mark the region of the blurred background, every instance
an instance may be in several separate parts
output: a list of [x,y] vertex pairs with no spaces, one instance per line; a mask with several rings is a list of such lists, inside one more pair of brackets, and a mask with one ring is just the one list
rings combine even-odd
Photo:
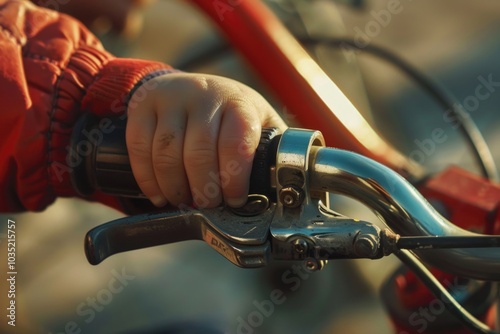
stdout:
[[[300,277],[294,291],[282,276],[292,269],[291,264],[275,264],[263,269],[250,270],[235,267],[202,242],[194,241],[120,254],[95,267],[88,264],[83,251],[83,237],[90,228],[123,215],[103,206],[70,199],[61,199],[43,212],[1,216],[1,220],[14,219],[17,224],[17,319],[15,331],[3,320],[0,324],[0,333],[267,333],[277,334],[302,333],[392,333],[390,323],[379,297],[380,285],[400,264],[394,259],[330,262],[323,271]],[[376,21],[376,15],[393,1],[269,0],[268,4],[294,34],[300,37],[352,37],[385,47],[441,82],[462,102],[475,93],[481,77],[500,82],[500,3],[486,0],[398,1],[402,10],[374,33],[365,30]],[[436,153],[425,157],[423,164],[435,172],[450,164],[458,164],[474,171],[478,170],[459,133],[443,120],[443,110],[394,67],[369,55],[348,53],[321,44],[307,48],[365,116],[390,142],[408,155],[418,149],[415,141],[430,138],[433,129],[442,128],[450,139],[436,147]],[[155,1],[120,16],[128,18],[122,22],[110,16],[88,15],[81,19],[99,35],[108,50],[120,56],[160,60],[183,69],[232,77],[253,86],[273,102],[278,111],[287,110],[272,95],[244,61],[226,45],[224,39],[204,16],[182,0]],[[488,99],[482,100],[470,115],[482,131],[496,159],[500,164],[499,112],[500,92],[493,91]],[[262,301],[269,300],[273,289],[285,291],[285,302],[276,306],[257,328],[244,328]],[[332,208],[350,216],[375,222],[376,217],[359,205],[343,198],[336,198]],[[5,223],[0,224],[0,263],[6,263]],[[61,5],[61,10],[77,16],[82,1],[72,0],[73,7]],[[5,310],[7,299],[2,287],[0,309]],[[214,55],[207,56],[215,47],[221,50]],[[1,271],[0,280],[5,283],[5,271]]]

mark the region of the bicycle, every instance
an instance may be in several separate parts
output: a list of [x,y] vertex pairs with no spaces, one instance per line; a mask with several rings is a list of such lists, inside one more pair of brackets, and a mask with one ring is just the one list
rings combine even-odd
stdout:
[[[295,111],[301,123],[328,130],[333,124],[338,131],[326,133],[328,142],[335,142],[337,147],[357,151],[360,155],[345,151],[323,148],[325,141],[320,132],[292,129],[279,136],[272,130],[265,130],[254,166],[252,195],[244,208],[232,211],[222,208],[198,211],[187,207],[172,213],[151,213],[122,219],[94,229],[86,236],[86,252],[89,262],[97,264],[113,253],[190,239],[204,240],[228,260],[241,267],[258,267],[266,264],[268,257],[278,260],[302,260],[309,271],[320,270],[328,259],[347,258],[377,258],[394,253],[415,272],[441,303],[470,329],[478,333],[493,333],[462,309],[411,252],[402,249],[444,248],[438,251],[414,250],[423,261],[455,276],[496,282],[500,271],[497,251],[476,249],[480,247],[498,247],[499,237],[477,236],[450,223],[436,212],[408,182],[391,170],[363,156],[378,160],[418,185],[422,179],[422,171],[381,139],[362,118],[351,103],[311,60],[271,14],[257,2],[230,1],[218,7],[210,2],[193,0],[193,2],[216,20],[234,43],[290,106],[300,106],[300,111]],[[92,157],[74,176],[75,187],[84,195],[97,189],[110,193],[141,197],[128,165],[123,138],[124,125],[116,122],[113,134],[94,147]],[[467,120],[459,106],[434,83],[391,54],[373,46],[366,49],[397,64],[453,112],[480,161],[485,176],[493,180],[498,179],[493,160],[474,124]],[[382,230],[369,223],[355,221],[331,210],[328,205],[328,192],[335,192],[355,198],[376,211],[391,230]],[[428,196],[455,203],[463,199],[460,193],[451,193],[439,190],[439,186],[454,180],[464,180],[496,191],[497,187],[456,169],[450,169],[421,188]],[[472,295],[487,299],[486,304],[493,305],[496,292],[495,284],[482,284]],[[86,119],[79,125],[88,133],[95,130],[96,120]],[[322,90],[317,91],[308,79],[311,73],[321,77]],[[323,41],[339,46],[357,47],[351,40]],[[118,172],[124,177],[117,183],[108,176]],[[77,152],[81,136],[72,139]],[[280,85],[282,80],[294,82],[295,86]],[[480,311],[481,316],[492,311],[489,307]],[[297,68],[298,57],[306,66]],[[263,60],[259,55],[263,52],[269,57]],[[341,112],[331,113],[332,108],[339,108]],[[490,226],[488,232],[492,233],[495,227]],[[408,328],[399,323],[399,329]],[[335,117],[344,118],[344,123]]]
[[[344,107],[340,110],[348,110],[351,112],[356,113],[355,109],[350,102],[341,95],[337,95],[335,99],[325,101],[317,97],[316,93],[310,87],[300,76],[309,74],[312,72],[296,73],[293,66],[291,66],[290,61],[283,58],[280,50],[269,37],[270,35],[268,30],[262,30],[264,27],[258,24],[250,27],[243,27],[238,25],[236,30],[233,22],[249,22],[244,20],[238,20],[243,16],[253,18],[250,22],[271,22],[273,27],[278,27],[281,34],[286,34],[272,16],[265,10],[265,20],[260,15],[259,4],[254,2],[236,1],[229,1],[225,2],[234,10],[224,12],[225,20],[221,21],[219,14],[213,7],[209,7],[215,3],[201,0],[195,2],[214,17],[214,21],[222,25],[224,30],[229,32],[234,41],[246,41],[239,45],[243,52],[251,55],[261,72],[267,75],[266,81],[272,84],[279,90],[278,95],[288,102],[289,106],[296,106],[297,110],[291,112],[296,113],[305,127],[315,128],[320,128],[325,136],[328,143],[335,143],[335,146],[353,150],[380,161],[398,171],[417,184],[421,179],[420,169],[413,164],[396,151],[392,149],[381,141],[379,136],[372,137],[374,142],[378,143],[387,150],[388,154],[373,151],[368,148],[371,145],[370,140],[364,141],[359,138],[357,133],[351,133],[348,128],[335,120],[335,115],[330,112],[331,103],[337,107],[341,100]],[[298,207],[294,207],[297,201],[300,202],[299,207],[313,208],[311,218],[313,226],[321,226],[320,222],[316,221],[318,215],[325,218],[325,222],[331,220],[331,224],[335,225],[340,222],[345,229],[341,232],[351,234],[351,239],[342,240],[345,244],[345,254],[337,249],[326,249],[325,254],[318,254],[325,257],[344,256],[348,254],[353,257],[363,256],[376,257],[382,255],[382,249],[377,246],[380,242],[391,250],[397,251],[393,243],[398,238],[390,233],[385,234],[368,224],[361,225],[332,211],[327,206],[318,206],[320,200],[324,203],[328,202],[324,196],[317,194],[310,196],[310,187],[318,187],[321,182],[317,181],[320,176],[329,177],[323,174],[316,174],[312,184],[299,185],[295,179],[291,180],[292,186],[287,193],[280,198],[279,194],[282,191],[273,188],[265,187],[267,189],[254,191],[258,193],[263,192],[267,194],[266,198],[271,199],[270,203],[267,203],[266,199],[261,197],[251,197],[252,201],[250,207],[251,210],[261,210],[258,212],[270,212],[267,210],[278,210],[278,206],[282,206],[281,210],[288,212],[288,214],[293,215],[299,211]],[[296,260],[306,261],[306,269],[311,271],[324,265],[323,257],[315,258],[314,247],[320,245],[324,246],[333,240],[326,240],[310,234],[306,224],[301,227],[302,218],[296,219],[297,229],[305,233],[300,236],[294,236],[293,240],[289,240],[286,229],[278,228],[276,233],[279,238],[274,242],[278,245],[277,249],[284,251],[280,256],[288,256]],[[352,160],[356,160],[360,163],[364,163],[373,164],[363,158],[340,151],[332,151],[320,148],[323,141],[320,134],[316,132],[304,132],[301,130],[293,130],[293,132],[286,134],[284,145],[289,148],[280,154],[294,154],[314,156],[314,162],[310,163],[315,166],[319,155],[320,161],[326,161],[330,162],[330,157],[337,156],[346,163]],[[260,247],[255,253],[255,247],[247,247],[243,249],[241,254],[232,252],[230,247],[236,247],[235,242],[228,241],[218,232],[220,228],[210,225],[205,231],[204,236],[216,251],[217,251],[234,262],[238,262],[239,257],[249,253],[252,253],[245,258],[245,262],[238,264],[249,265],[259,265],[263,263],[265,259],[264,253],[269,252],[269,247],[265,247],[260,243]],[[392,190],[387,192],[390,193],[407,187],[406,183],[397,177],[392,183],[393,175],[382,167],[378,174],[378,184],[384,185],[384,188],[379,188],[373,183],[374,189],[372,189],[374,197],[369,197],[365,199],[371,206],[380,205],[377,200],[385,195],[379,192],[383,189]],[[87,178],[96,179],[94,186],[97,184],[99,188],[112,192],[124,193],[138,195],[137,188],[134,188],[133,182],[124,184],[122,188],[116,189],[116,185],[109,186],[105,183],[110,180],[101,170],[96,176],[85,176],[81,178],[77,178],[77,187],[82,188],[78,183]],[[335,180],[331,182],[339,186],[347,192],[352,194],[357,189],[363,189],[363,187],[370,183],[366,177],[370,173],[367,171],[358,177],[358,184],[346,184],[348,177],[347,172],[342,176],[336,175]],[[178,221],[177,226],[183,226],[186,222],[186,215],[197,216],[196,223],[200,227],[213,221],[218,221],[212,217],[215,213],[202,213],[195,212],[188,208],[181,208],[180,217],[177,217]],[[449,175],[455,180],[470,180],[479,184],[490,187],[494,190],[494,185],[487,182],[477,180],[469,175],[451,170],[450,174],[443,174],[444,176]],[[432,188],[426,188],[427,196],[441,196],[440,199],[447,200],[457,200],[449,195],[436,192],[440,189]],[[277,79],[285,80],[290,75],[294,76],[290,81],[298,80],[297,87],[302,87],[303,89],[294,88],[289,90],[284,86]],[[257,49],[261,54],[265,48],[270,48],[269,55],[275,53],[274,60],[270,60],[262,61],[256,51]],[[316,169],[312,170],[302,171],[306,167],[303,165],[298,166],[281,166],[280,168],[291,168],[297,170],[301,170],[304,175],[319,173]],[[293,140],[297,137],[304,141],[302,145],[302,153],[295,152],[296,147],[286,141]],[[336,41],[322,41],[343,46],[349,46],[354,47],[357,45],[352,45],[346,40],[340,40]],[[250,218],[241,218],[244,222],[255,225],[254,219],[256,212],[249,212]],[[445,185],[451,182],[442,176],[442,178],[435,178],[437,185]],[[271,142],[270,146],[278,145],[279,137],[268,138],[264,140]],[[482,265],[479,265],[473,269],[467,268],[465,274],[472,272],[480,272]],[[257,238],[261,243],[265,238],[263,237],[264,231],[260,231],[260,237],[256,237],[250,244],[255,244]],[[119,146],[114,145],[106,146],[105,142],[104,145],[94,149],[98,151],[107,147],[112,148],[116,150]],[[442,221],[440,222],[456,233],[462,234],[462,232]],[[273,154],[269,154],[264,163],[268,165],[273,165],[272,160]],[[92,252],[88,251],[89,258],[96,263],[100,258],[95,256]],[[496,265],[493,260],[493,265],[487,269],[490,270],[489,274],[495,274],[496,270]],[[494,175],[486,163],[482,169],[491,175]],[[301,42],[310,43],[317,43],[318,41],[311,39],[304,38]],[[281,65],[275,73],[275,68],[267,66],[269,63]],[[404,232],[407,233],[414,232],[411,226],[406,226]],[[148,217],[155,219],[160,218],[162,214],[152,214]],[[258,43],[259,48],[253,43],[248,43],[248,36]],[[244,38],[238,35],[241,31],[245,31],[249,34]],[[281,184],[277,182],[279,189],[287,188],[288,184]],[[358,235],[354,237],[361,227],[364,232],[362,237]],[[229,212],[228,214],[235,214],[239,217],[245,213],[241,212]],[[231,230],[228,234],[233,236],[241,232]],[[335,133],[329,131],[332,125],[339,131]],[[325,230],[331,229],[330,223],[325,223],[327,226],[322,225]],[[166,239],[158,240],[154,234],[152,238],[158,242],[164,242]],[[385,212],[386,218],[392,217],[392,212]],[[452,256],[458,256],[452,251],[445,251]],[[438,225],[426,226],[430,231]],[[268,36],[263,44],[261,38],[262,36]],[[188,236],[182,234],[177,236],[180,239]],[[298,43],[292,42],[292,47],[298,47]],[[124,221],[134,222],[133,218],[128,218]],[[138,240],[137,247],[145,245],[149,243],[141,244]],[[235,227],[231,225],[223,227],[231,229]],[[314,71],[319,70],[316,66],[312,64]],[[274,193],[278,193],[275,200],[272,198]],[[230,19],[230,14],[235,15],[234,20]],[[168,219],[175,219],[175,216],[168,216]],[[276,301],[282,300],[278,297],[274,296]],[[92,131],[92,124],[89,124],[90,128],[87,130]],[[367,124],[361,120],[359,121],[364,124],[361,128]],[[367,130],[371,134],[375,134],[371,130]],[[405,225],[409,221],[403,219]],[[302,56],[306,57],[305,53],[301,52]],[[123,151],[118,153],[118,156],[122,155]],[[97,242],[95,247],[99,247],[99,242]],[[211,214],[208,221],[206,216]],[[305,116],[316,115],[311,118]],[[315,145],[311,145],[311,137],[314,144]],[[444,98],[445,104],[449,101]],[[268,179],[271,177],[265,176],[264,179]],[[407,244],[413,241],[408,239]],[[119,130],[113,134],[118,135]],[[327,87],[332,87],[330,82]],[[432,240],[432,245],[437,240]],[[310,254],[314,255],[309,260]],[[129,173],[128,168],[124,172]],[[302,110],[305,105],[306,111]],[[459,261],[452,264],[459,264]],[[265,46],[268,41],[269,46]],[[123,163],[123,158],[119,163]],[[274,200],[277,204],[272,204]],[[157,228],[162,228],[162,224]],[[117,163],[114,160],[112,164]],[[387,202],[385,206],[390,205]],[[134,246],[133,243],[128,246]],[[494,291],[486,289],[489,292]],[[304,157],[302,160],[307,161]],[[291,246],[289,241],[292,241]]]

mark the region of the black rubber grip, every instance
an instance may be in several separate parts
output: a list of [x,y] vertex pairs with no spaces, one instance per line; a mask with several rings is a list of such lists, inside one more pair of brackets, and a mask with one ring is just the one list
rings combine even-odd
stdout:
[[[76,124],[71,140],[70,161],[75,161],[72,174],[72,182],[76,191],[83,196],[89,196],[97,190],[110,194],[118,196],[144,198],[134,178],[131,168],[125,138],[126,116],[101,118],[87,112]],[[250,193],[264,195],[274,201],[276,197],[275,192],[271,186],[271,169],[275,164],[276,154],[280,136],[277,130],[273,128],[264,128],[259,145],[256,151],[252,169],[250,185]]]
[[80,195],[88,196],[98,190],[108,194],[131,197],[144,197],[141,192],[132,173],[125,140],[126,118],[122,117],[99,118],[91,114],[86,114],[76,123],[71,142],[72,151],[84,161],[75,168],[72,174],[72,181],[75,188]]
[[274,202],[276,201],[276,192],[272,187],[271,177],[273,177],[271,171],[272,167],[276,165],[276,156],[281,135],[276,128],[263,128],[261,134],[261,139],[255,153],[250,180],[249,194],[260,194],[264,195]]

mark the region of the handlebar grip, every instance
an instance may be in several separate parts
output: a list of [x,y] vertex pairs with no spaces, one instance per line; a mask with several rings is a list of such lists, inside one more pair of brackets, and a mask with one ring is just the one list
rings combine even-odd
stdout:
[[[126,124],[127,118],[122,116],[102,118],[87,112],[76,123],[71,140],[70,159],[77,162],[71,175],[73,186],[78,193],[83,196],[88,196],[98,190],[108,194],[127,197],[144,198],[142,193],[135,179],[131,168],[125,138]],[[271,184],[271,167],[275,165],[276,154],[280,137],[278,130],[274,128],[263,128],[259,145],[256,151],[251,174],[249,193],[266,195],[270,200],[275,201],[276,195]]]

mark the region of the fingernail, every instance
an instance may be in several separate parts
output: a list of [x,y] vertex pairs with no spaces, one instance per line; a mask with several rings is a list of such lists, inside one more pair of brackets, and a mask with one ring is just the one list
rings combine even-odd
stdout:
[[164,207],[167,203],[167,202],[166,198],[160,195],[158,195],[150,198],[150,200],[155,206],[160,207]]
[[232,198],[225,198],[225,203],[229,206],[235,208],[237,208],[241,207],[246,203],[246,199]]

